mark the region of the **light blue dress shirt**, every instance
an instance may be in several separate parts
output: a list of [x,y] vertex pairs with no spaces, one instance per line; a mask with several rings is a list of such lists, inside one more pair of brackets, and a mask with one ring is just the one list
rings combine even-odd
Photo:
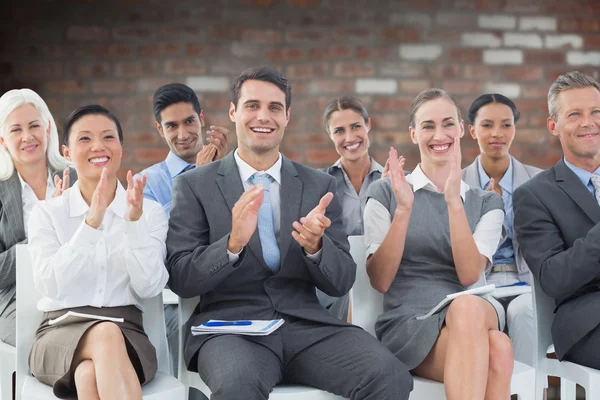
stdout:
[[[501,243],[493,257],[493,265],[499,265],[503,264],[512,265],[516,265],[514,250],[512,241],[513,237],[513,207],[512,203],[513,185],[513,162],[511,156],[509,166],[503,177],[498,183],[502,190],[502,197],[505,207],[505,214],[503,224],[507,235],[504,241]],[[479,155],[477,158],[477,164],[480,180],[481,189],[485,190],[489,187],[490,179],[483,168],[480,161]]]
[[164,161],[151,166],[137,174],[136,176],[141,178],[142,174],[146,174],[147,180],[144,190],[144,197],[160,203],[169,217],[170,213],[170,209],[172,198],[172,190],[173,180],[189,166],[195,167],[195,164],[191,164],[178,157],[174,153],[170,152]]
[[[570,163],[566,159],[562,158],[569,169],[577,175],[577,176],[590,192],[595,198],[595,190],[592,184],[590,179],[592,175],[592,173],[576,166]],[[593,172],[596,174],[600,174],[600,167]]]

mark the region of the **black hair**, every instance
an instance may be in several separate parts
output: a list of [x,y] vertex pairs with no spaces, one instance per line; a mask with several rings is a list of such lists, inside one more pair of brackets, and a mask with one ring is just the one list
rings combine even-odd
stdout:
[[110,119],[115,123],[117,130],[120,143],[123,143],[123,132],[119,121],[115,115],[103,106],[95,104],[80,107],[75,110],[68,116],[64,126],[63,135],[63,144],[68,146],[68,142],[70,131],[74,123],[83,117],[87,115],[101,115],[105,116]]
[[286,77],[280,72],[268,66],[261,66],[259,67],[249,68],[245,70],[238,76],[234,80],[232,86],[232,102],[237,109],[237,107],[243,83],[248,80],[257,80],[274,84],[285,93],[285,102],[286,112],[288,111],[291,105],[292,95],[291,85]]
[[507,97],[501,94],[495,93],[491,94],[484,94],[475,99],[471,105],[467,115],[467,123],[473,126],[478,112],[482,107],[492,103],[498,103],[503,104],[507,106],[512,110],[515,124],[519,120],[520,114],[514,102]]
[[199,116],[201,112],[201,107],[196,94],[189,86],[178,83],[173,83],[164,85],[158,88],[154,94],[153,99],[153,107],[155,118],[158,123],[162,123],[161,112],[166,108],[177,103],[190,103]]

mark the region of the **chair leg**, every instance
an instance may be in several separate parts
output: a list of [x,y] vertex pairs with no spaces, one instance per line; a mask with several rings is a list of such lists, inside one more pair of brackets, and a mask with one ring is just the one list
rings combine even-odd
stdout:
[[[576,384],[564,378],[561,378],[560,383],[561,388],[560,399],[563,400],[576,400]],[[590,398],[588,397],[586,396],[586,398]]]

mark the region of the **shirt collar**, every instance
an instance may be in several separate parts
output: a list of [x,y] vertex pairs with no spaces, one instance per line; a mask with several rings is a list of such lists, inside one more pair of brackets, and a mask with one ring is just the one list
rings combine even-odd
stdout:
[[[84,215],[90,208],[83,198],[78,185],[79,181],[76,181],[73,185],[67,192],[69,197],[70,213],[70,217],[78,217]],[[115,196],[108,208],[110,210],[121,219],[124,219],[127,212],[128,211],[127,206],[126,191],[117,179],[117,186]]]
[[[586,187],[590,184],[590,180],[592,173],[583,169],[580,168],[570,163],[564,158],[563,159],[568,168],[572,170]],[[600,174],[600,167],[593,172],[596,174]]]
[[170,151],[165,159],[165,163],[167,167],[172,178],[173,178],[180,174],[184,169],[190,165],[194,165],[187,162],[176,155]]
[[[498,183],[504,192],[512,194],[513,188],[513,161],[511,156],[510,158],[509,167],[501,179]],[[480,155],[476,158],[479,175],[481,188],[484,190],[487,190],[490,181],[489,177],[483,168],[480,159]]]
[[[24,180],[18,171],[17,170],[17,174],[21,185],[22,192],[23,191],[28,187],[32,189],[30,185],[24,181]],[[51,171],[49,168],[48,171],[47,188],[49,187],[54,188],[54,183]]]
[[[377,163],[373,157],[370,157],[370,162],[371,160],[370,166],[369,175],[374,172],[378,172],[383,173],[384,168],[378,163]],[[332,167],[336,168],[343,169],[343,167],[341,162],[341,158],[334,163]]]
[[[412,184],[414,193],[422,189],[434,192],[441,193],[425,174],[423,172],[419,164],[413,171],[410,175],[407,176],[407,181]],[[466,196],[466,192],[470,189],[468,185],[461,179],[460,195],[464,203]]]
[[265,171],[258,171],[242,160],[238,153],[238,149],[236,149],[234,153],[234,157],[239,171],[242,182],[246,182],[254,173],[259,172],[263,172],[268,174],[281,186],[281,172],[282,160],[281,153],[278,153],[278,159],[274,165]]

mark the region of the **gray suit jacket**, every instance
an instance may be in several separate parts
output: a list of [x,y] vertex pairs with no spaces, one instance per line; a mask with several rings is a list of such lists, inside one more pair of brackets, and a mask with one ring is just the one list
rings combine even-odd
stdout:
[[[513,193],[517,188],[542,171],[542,169],[535,167],[523,164],[515,158],[511,156],[513,164]],[[523,257],[513,224],[513,246],[518,272],[519,281],[531,283],[531,273]],[[462,179],[471,187],[475,187],[480,188],[480,178],[476,160],[462,171]],[[514,209],[514,200],[513,202],[513,211]]]
[[569,349],[600,323],[600,286],[600,207],[594,197],[562,160],[553,167],[543,172],[519,187],[514,194],[515,217],[514,224],[521,246],[521,250],[535,278],[545,293],[556,300],[557,307],[552,329],[552,334],[558,358],[562,359]]
[[[0,181],[0,340],[14,333],[14,323],[16,267],[16,244],[27,242],[23,220],[23,209],[21,184],[16,171],[5,181]],[[75,170],[70,168],[70,181],[71,185],[76,181],[77,177]],[[52,174],[62,177],[62,171]]]
[[339,326],[349,325],[329,314],[319,303],[315,293],[315,286],[327,294],[338,297],[348,292],[355,281],[356,266],[349,253],[349,245],[343,229],[340,201],[335,196],[325,214],[333,224],[325,231],[320,262],[315,264],[307,258],[301,247],[292,237],[292,223],[309,213],[327,191],[336,193],[335,180],[329,175],[290,161],[283,156],[281,172],[281,224],[279,242],[282,269],[274,275],[264,262],[257,228],[236,264],[228,261],[227,244],[232,225],[232,209],[244,190],[232,151],[223,159],[181,174],[174,180],[172,205],[167,240],[167,267],[170,274],[169,287],[183,298],[201,295],[201,300],[185,328],[187,342],[184,354],[188,368],[195,370],[197,353],[207,336],[191,336],[190,326],[200,324],[210,319],[271,319],[289,316]]

